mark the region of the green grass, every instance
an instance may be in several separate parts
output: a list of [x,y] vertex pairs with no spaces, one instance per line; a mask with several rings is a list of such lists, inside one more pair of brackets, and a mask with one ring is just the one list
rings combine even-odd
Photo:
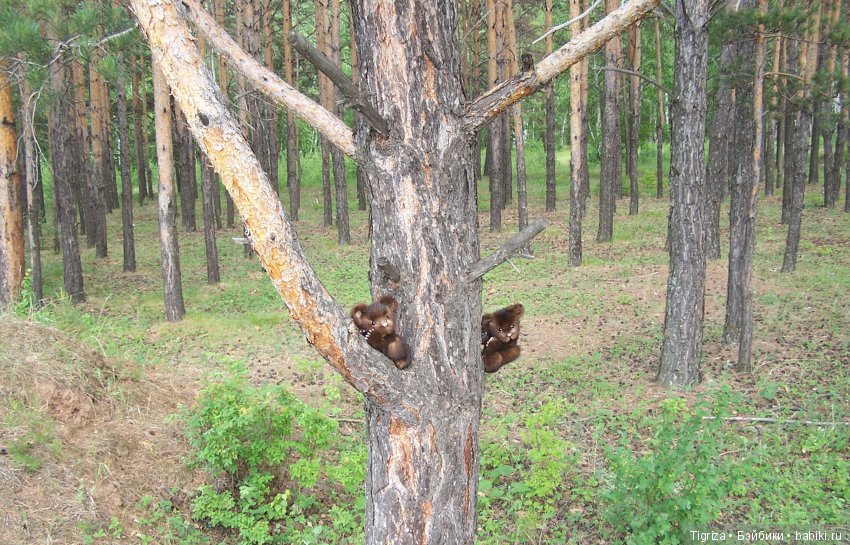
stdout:
[[[755,374],[745,377],[732,372],[737,350],[720,346],[726,290],[725,258],[709,264],[705,316],[704,383],[684,391],[665,391],[652,383],[660,349],[668,259],[664,246],[668,201],[655,198],[654,147],[641,150],[641,212],[628,217],[628,197],[618,202],[613,243],[595,243],[598,165],[591,165],[592,193],[584,226],[584,264],[579,269],[566,266],[568,151],[558,154],[558,211],[544,214],[543,151],[530,145],[527,158],[531,217],[547,215],[551,226],[533,241],[535,260],[515,259],[485,275],[483,299],[486,310],[521,301],[526,306],[523,358],[487,379],[481,437],[482,458],[479,531],[480,543],[623,542],[628,537],[604,520],[612,501],[624,501],[610,449],[627,439],[635,467],[652,462],[656,468],[671,454],[652,441],[663,422],[663,407],[670,403],[681,416],[700,399],[713,400],[719,388],[731,389],[727,410],[733,414],[827,421],[850,421],[850,296],[850,215],[842,213],[843,200],[834,210],[819,208],[819,190],[807,187],[798,269],[792,274],[779,273],[787,230],[779,223],[780,197],[760,199],[754,275],[755,303]],[[121,272],[119,212],[109,216],[110,258],[97,260],[92,249],[82,249],[87,303],[74,307],[61,296],[61,259],[45,250],[45,291],[52,302],[36,316],[109,356],[181,378],[188,369],[194,376],[224,372],[235,361],[245,361],[248,370],[288,369],[289,389],[327,414],[347,418],[362,416],[360,400],[307,345],[256,259],[247,260],[230,238],[242,235],[239,228],[217,234],[223,283],[207,286],[202,232],[179,234],[187,319],[173,325],[164,320],[155,207],[149,203],[135,210],[138,273]],[[722,423],[716,432],[724,450],[716,463],[730,475],[744,473],[744,481],[723,497],[715,525],[805,525],[845,523],[850,517],[848,426]],[[319,278],[344,308],[369,298],[366,214],[357,210],[353,174],[348,179],[353,245],[338,247],[335,230],[321,227],[320,161],[314,156],[305,158],[301,219],[295,228]],[[487,179],[480,183],[482,253],[486,254],[517,229],[505,220],[503,233],[487,233]],[[4,423],[46,432],[34,442],[52,445],[48,425],[27,422],[27,415],[12,410]],[[15,453],[16,464],[37,471],[25,447]],[[728,251],[728,202],[722,211],[723,255]],[[172,507],[152,511],[149,503],[146,516],[175,517]],[[674,434],[681,422],[673,420],[667,433]],[[260,372],[252,381],[275,380]],[[660,486],[649,474],[646,486]],[[201,540],[194,532],[185,543]]]

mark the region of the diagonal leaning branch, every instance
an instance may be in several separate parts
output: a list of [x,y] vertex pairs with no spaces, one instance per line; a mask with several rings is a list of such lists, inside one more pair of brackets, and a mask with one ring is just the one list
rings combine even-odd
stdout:
[[604,18],[553,53],[545,57],[531,70],[522,72],[492,89],[477,99],[468,106],[462,123],[463,131],[467,134],[474,133],[496,116],[521,100],[539,90],[580,60],[598,49],[637,21],[645,17],[658,5],[660,0],[631,0]]
[[308,263],[292,226],[284,215],[282,206],[233,116],[227,108],[203,61],[185,22],[177,11],[173,0],[131,0],[130,4],[149,42],[154,62],[159,63],[174,97],[185,114],[193,135],[214,166],[249,229],[253,245],[293,319],[298,322],[309,341],[352,386],[377,403],[384,405],[403,406],[400,401],[418,393],[417,386],[388,360],[370,347],[341,308],[325,289]]
[[355,148],[353,131],[339,118],[305,95],[295,89],[244,51],[215,21],[196,0],[181,0],[182,6],[193,25],[213,46],[221,54],[227,57],[239,73],[243,75],[260,91],[314,128],[345,154],[355,158]]

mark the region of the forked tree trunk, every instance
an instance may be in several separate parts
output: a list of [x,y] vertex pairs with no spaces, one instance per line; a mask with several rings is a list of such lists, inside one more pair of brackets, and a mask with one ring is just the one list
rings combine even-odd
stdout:
[[[363,71],[362,86],[383,118],[394,121],[386,139],[362,126],[355,134],[330,113],[315,111],[315,104],[246,61],[240,66],[253,81],[267,77],[267,93],[290,105],[346,154],[353,156],[369,173],[370,202],[374,225],[370,262],[373,295],[392,294],[399,300],[399,333],[411,344],[413,366],[401,372],[368,345],[308,265],[297,238],[256,159],[200,66],[201,59],[171,0],[132,0],[133,7],[178,101],[184,108],[191,128],[235,198],[271,280],[309,340],[343,377],[365,395],[367,426],[366,543],[449,545],[473,543],[477,527],[478,437],[483,380],[480,350],[481,280],[472,270],[479,256],[475,187],[469,143],[479,127],[531,92],[537,91],[574,62],[609,39],[657,4],[656,0],[634,0],[597,29],[540,63],[524,79],[514,79],[463,108],[455,2],[446,0],[432,14],[417,0],[366,0],[355,3],[352,18]],[[204,25],[203,13],[195,0],[182,0],[179,4]],[[398,272],[397,281],[386,276],[383,258]],[[232,42],[222,39],[219,48],[233,50]]]
[[18,156],[15,115],[12,94],[12,86],[8,77],[8,61],[2,60],[0,64],[0,135],[0,311],[5,312],[20,298],[25,273],[23,195],[23,187],[17,163]]
[[152,67],[157,155],[159,178],[158,209],[159,230],[161,245],[161,260],[163,276],[165,313],[168,321],[174,322],[182,320],[185,315],[182,287],[176,219],[176,198],[174,184],[172,129],[172,111],[170,94],[159,62],[154,55]]
[[703,331],[705,266],[703,221],[704,175],[704,143],[706,108],[706,85],[709,10],[707,0],[677,0],[676,5],[675,39],[676,55],[671,117],[670,240],[670,258],[661,361],[656,381],[664,385],[687,385],[699,381]]

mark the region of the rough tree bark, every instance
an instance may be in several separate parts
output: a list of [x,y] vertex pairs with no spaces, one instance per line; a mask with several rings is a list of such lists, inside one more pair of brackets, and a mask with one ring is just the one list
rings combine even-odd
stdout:
[[8,77],[9,69],[7,61],[0,61],[0,311],[6,311],[20,298],[25,271],[23,197],[23,186],[17,163],[18,154],[17,149],[16,124],[12,94],[12,86]]
[[[366,489],[366,544],[466,544],[474,542],[479,458],[478,437],[483,379],[480,351],[481,280],[467,277],[479,258],[475,184],[469,145],[479,127],[577,62],[576,53],[611,38],[656,4],[656,0],[632,1],[602,27],[553,54],[557,57],[499,86],[500,97],[490,94],[463,108],[455,2],[446,0],[437,9],[440,17],[429,13],[416,0],[366,0],[355,4],[352,16],[363,72],[362,88],[374,98],[377,111],[391,123],[387,139],[361,129],[354,134],[337,118],[334,132],[323,132],[324,136],[352,142],[351,153],[368,171],[374,228],[370,264],[373,295],[391,293],[400,301],[399,330],[412,346],[413,365],[401,372],[367,344],[339,305],[331,298],[309,266],[291,225],[233,118],[222,104],[172,0],[132,0],[132,5],[151,44],[152,51],[202,148],[206,151],[247,222],[252,241],[272,281],[308,339],[342,376],[365,396],[369,454]],[[384,259],[399,272],[398,282],[386,278],[378,264]],[[179,4],[197,20],[197,0],[184,0]],[[261,71],[255,74],[278,86],[279,78]],[[547,68],[555,68],[551,77],[545,77]]]
[[[724,343],[729,344],[740,341],[745,318],[745,307],[752,304],[747,298],[752,296],[750,287],[755,231],[755,200],[757,196],[758,180],[753,178],[757,161],[756,123],[754,113],[755,95],[754,78],[740,77],[736,86],[735,107],[735,120],[736,134],[731,153],[738,154],[730,206],[730,234],[727,289],[727,300],[723,336]],[[756,69],[754,62],[755,36],[747,36],[739,40],[737,54],[742,63],[739,70],[746,74],[755,73]],[[755,0],[746,0],[738,4],[738,9],[752,10],[755,6]]]
[[187,232],[197,231],[196,210],[197,185],[194,146],[191,133],[188,128],[185,116],[179,105],[175,103],[173,116],[174,142],[176,160],[173,164],[175,168],[177,180],[177,187],[180,199],[181,221]]
[[709,11],[708,0],[677,0],[675,30],[676,57],[671,119],[670,238],[670,261],[660,367],[656,379],[663,385],[687,385],[699,381],[703,331],[705,266],[703,217],[704,179],[704,142],[706,111],[706,86]]
[[[762,178],[762,162],[763,152],[762,147],[764,127],[763,95],[765,71],[764,65],[765,57],[764,24],[758,24],[756,30],[753,85],[752,95],[753,141],[751,181],[750,194],[748,198],[748,208],[741,210],[741,214],[745,216],[747,230],[744,242],[742,265],[744,269],[739,287],[742,302],[741,325],[738,359],[736,366],[737,371],[747,373],[752,372],[753,311],[752,270],[753,266],[759,182]],[[767,0],[758,0],[759,15],[763,16],[767,10]]]
[[163,276],[165,313],[168,321],[174,322],[182,320],[185,315],[182,287],[176,219],[176,198],[174,184],[172,130],[173,120],[170,94],[159,58],[154,54],[152,61],[152,69],[157,157],[159,177],[158,210],[159,231],[161,244],[161,260]]

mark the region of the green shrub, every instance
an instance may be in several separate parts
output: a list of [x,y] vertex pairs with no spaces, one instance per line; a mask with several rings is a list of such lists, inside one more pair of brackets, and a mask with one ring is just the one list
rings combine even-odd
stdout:
[[[320,454],[331,446],[341,451],[351,446],[330,443],[337,436],[338,424],[299,401],[282,386],[253,387],[247,380],[243,369],[237,369],[233,375],[205,388],[193,409],[186,414],[186,434],[192,450],[189,461],[191,466],[204,469],[212,478],[211,483],[200,487],[192,505],[192,518],[239,532],[239,543],[250,545],[291,542],[294,536],[319,536],[317,516],[305,514],[319,502],[312,489],[319,482],[328,480],[328,473],[344,475],[343,494],[351,489],[351,481],[359,481],[361,497],[365,466],[360,457],[350,458],[342,466],[328,466]],[[362,527],[362,519],[350,514],[339,523],[347,532],[356,531],[356,522]],[[323,512],[334,507],[325,505],[310,512]],[[360,464],[360,471],[350,466]]]
[[706,416],[721,417],[723,401],[717,402],[713,411],[704,403],[699,403],[690,411],[682,399],[670,399],[662,403],[662,416],[653,424],[647,452],[636,455],[634,446],[624,443],[606,453],[613,476],[613,487],[603,495],[605,520],[618,532],[627,536],[626,542],[633,545],[684,543],[688,531],[705,527],[720,515],[723,502],[740,478],[740,469],[719,457],[721,436],[719,432],[722,421],[718,418],[705,419]]

